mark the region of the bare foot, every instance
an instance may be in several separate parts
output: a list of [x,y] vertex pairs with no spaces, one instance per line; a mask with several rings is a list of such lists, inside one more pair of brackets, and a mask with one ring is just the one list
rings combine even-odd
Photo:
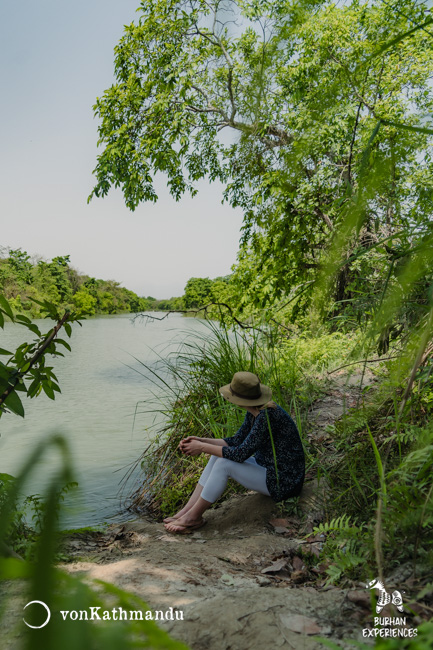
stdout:
[[171,522],[167,522],[164,526],[168,532],[177,533],[181,534],[198,528],[205,524],[205,520],[201,519],[189,520],[185,517],[180,517],[175,520]]

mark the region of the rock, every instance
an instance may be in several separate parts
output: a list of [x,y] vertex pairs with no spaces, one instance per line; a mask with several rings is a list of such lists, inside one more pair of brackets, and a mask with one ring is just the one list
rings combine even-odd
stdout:
[[283,626],[290,630],[292,632],[308,635],[313,635],[318,634],[322,631],[316,620],[299,614],[284,614],[280,616],[280,620]]
[[274,528],[279,527],[287,527],[289,523],[288,519],[286,518],[278,518],[276,519],[271,519],[269,522]]
[[307,515],[308,519],[312,519],[312,518],[320,520],[323,518],[329,486],[323,477],[320,482],[316,479],[305,484],[302,490],[299,501],[299,505],[302,511]]
[[235,581],[234,581],[233,577],[228,574],[223,574],[220,578],[221,581],[225,584],[230,586],[234,585]]
[[352,590],[347,593],[347,599],[351,602],[365,608],[366,609],[370,609],[371,603],[371,596],[369,592],[365,590],[366,591],[356,590]]

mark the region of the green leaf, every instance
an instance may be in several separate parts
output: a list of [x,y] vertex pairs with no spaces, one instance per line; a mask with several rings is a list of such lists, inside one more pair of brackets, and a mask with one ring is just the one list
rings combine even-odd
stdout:
[[0,362],[0,377],[2,377],[8,381],[8,383],[12,373],[12,369]]
[[35,396],[40,392],[41,388],[41,382],[39,378],[37,378],[33,380],[33,381],[30,385],[27,392],[28,392],[28,396],[32,398],[33,397]]
[[30,323],[32,324],[27,325],[27,328],[39,337],[43,336],[42,335],[40,330],[34,323]]
[[54,400],[55,398],[54,390],[52,388],[48,383],[44,382],[42,383],[42,387],[45,393],[50,399]]
[[27,317],[19,314],[15,318],[15,320],[19,322],[28,325],[26,324],[31,324],[31,320]]
[[55,342],[64,346],[69,351],[71,351],[71,347],[67,342],[62,339],[55,339]]
[[14,318],[12,310],[7,300],[4,296],[0,294],[0,306],[12,321]]
[[429,17],[424,23],[417,25],[404,33],[397,36],[386,43],[370,56],[365,60],[368,61],[380,55],[387,50],[396,45],[403,40],[417,31],[424,28],[433,22],[433,18]]
[[0,355],[12,355],[13,353],[9,351],[2,348],[0,348]]
[[70,323],[65,322],[64,324],[64,328],[66,333],[68,336],[69,337],[71,337],[72,332],[72,328],[70,324]]
[[14,389],[6,399],[4,403],[7,408],[14,413],[19,416],[24,417],[24,409],[21,400]]

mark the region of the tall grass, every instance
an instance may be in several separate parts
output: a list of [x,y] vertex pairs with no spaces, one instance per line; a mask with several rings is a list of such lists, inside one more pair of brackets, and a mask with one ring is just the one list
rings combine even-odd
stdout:
[[[274,331],[269,338],[263,328],[250,330],[232,329],[211,321],[203,321],[201,331],[189,335],[184,343],[167,359],[161,359],[157,368],[141,363],[141,372],[148,378],[152,378],[155,387],[153,403],[148,404],[148,412],[158,412],[165,420],[153,432],[153,439],[126,477],[123,487],[124,494],[128,489],[133,494],[126,498],[127,506],[138,511],[147,510],[160,517],[179,507],[195,487],[205,462],[202,456],[186,457],[177,450],[180,440],[190,435],[202,437],[219,438],[233,435],[244,419],[245,411],[223,399],[218,389],[231,381],[235,372],[246,370],[258,375],[262,383],[269,385],[273,392],[273,399],[292,415],[302,436],[309,406],[318,393],[317,368],[321,369],[347,346],[347,340],[342,337],[339,346],[335,344],[335,335],[323,336],[318,342],[301,340],[296,344],[285,336],[276,340]],[[304,439],[309,465],[315,462],[308,449],[308,441]],[[231,490],[242,488],[232,485]]]
[[180,506],[195,486],[204,465],[203,457],[186,457],[178,452],[178,446],[181,439],[191,435],[202,437],[219,438],[232,435],[242,423],[245,413],[242,409],[226,402],[220,395],[218,389],[231,381],[233,374],[242,369],[258,374],[262,382],[273,386],[276,399],[285,404],[286,400],[281,385],[275,377],[275,365],[270,362],[266,340],[260,332],[254,331],[248,333],[230,330],[211,321],[202,321],[202,330],[189,335],[179,348],[166,359],[161,359],[156,369],[142,363],[143,374],[152,379],[156,390],[152,402],[148,404],[148,412],[157,412],[166,419],[164,425],[154,432],[154,438],[138,461],[142,470],[138,477],[138,486],[128,502],[130,507],[136,510],[146,509],[158,515],[163,515]]

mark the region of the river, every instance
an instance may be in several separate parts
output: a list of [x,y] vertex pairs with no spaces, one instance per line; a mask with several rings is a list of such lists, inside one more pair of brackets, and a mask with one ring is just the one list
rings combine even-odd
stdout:
[[[83,321],[81,327],[74,323],[71,341],[72,352],[65,352],[65,358],[52,358],[52,365],[58,378],[62,393],[53,401],[43,394],[34,399],[24,399],[25,419],[5,413],[0,420],[0,473],[16,474],[37,441],[53,433],[59,433],[66,437],[72,451],[74,463],[74,477],[80,486],[65,498],[61,521],[62,528],[73,528],[120,520],[126,516],[120,509],[118,491],[120,482],[127,468],[142,452],[152,434],[152,426],[156,426],[155,414],[146,412],[156,386],[151,382],[152,374],[143,367],[140,362],[155,368],[160,357],[165,358],[198,330],[203,331],[204,321],[173,314],[161,321],[131,322],[131,314],[91,318]],[[29,477],[25,486],[25,494],[42,493],[49,477],[59,470],[59,454],[52,450]],[[4,331],[0,331],[0,347],[11,350],[24,340],[31,340],[31,334],[23,328],[8,322]],[[35,321],[44,332],[49,329],[49,321]]]

